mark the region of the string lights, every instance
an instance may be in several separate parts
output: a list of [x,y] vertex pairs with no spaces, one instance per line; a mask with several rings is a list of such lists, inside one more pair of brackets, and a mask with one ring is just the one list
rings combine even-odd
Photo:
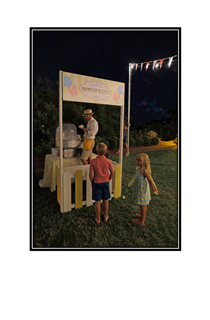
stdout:
[[174,58],[178,56],[176,55],[173,56],[159,59],[153,61],[137,63],[130,63],[131,70],[132,68],[133,70],[135,66],[135,71],[137,71],[137,68],[140,68],[142,72],[144,66],[145,64],[145,69],[148,70],[149,66],[152,65],[152,70],[159,68],[161,69],[163,65],[163,62],[165,62],[165,60],[169,59],[168,64],[169,69],[171,65]]
[[136,72],[139,67],[142,72],[145,64],[145,69],[148,70],[149,66],[152,65],[152,70],[159,68],[161,69],[165,60],[169,59],[168,66],[169,69],[171,65],[174,58],[178,56],[176,55],[173,56],[164,58],[163,58],[152,61],[143,62],[139,63],[129,63],[129,75],[128,94],[128,155],[129,153],[129,140],[130,122],[130,103],[131,91],[131,87],[132,69],[133,71],[134,67]]

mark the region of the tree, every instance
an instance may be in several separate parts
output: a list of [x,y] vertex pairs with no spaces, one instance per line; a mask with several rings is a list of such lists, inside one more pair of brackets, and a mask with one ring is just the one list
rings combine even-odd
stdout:
[[38,132],[42,131],[41,139],[37,142],[41,145],[46,143],[53,146],[55,143],[55,139],[56,129],[59,123],[59,116],[58,109],[51,103],[45,103],[43,109],[43,111],[35,111],[34,114],[33,129],[34,133],[38,131]]
[[[58,103],[59,87],[58,82],[54,83],[48,78],[41,79],[41,77],[36,80],[36,84],[34,88],[33,101],[33,121],[34,143],[38,148],[45,145],[51,146],[55,146],[55,139],[56,129],[59,124],[59,107]],[[105,138],[109,138],[119,136],[120,128],[120,107],[108,105],[83,103],[79,102],[63,101],[63,123],[73,123],[77,128],[78,134],[83,135],[83,131],[77,127],[81,124],[87,125],[86,121],[83,115],[85,109],[92,109],[95,117],[99,124],[99,130],[97,135]]]
[[119,136],[120,128],[120,107],[108,105],[101,105],[97,104],[93,110],[95,110],[95,114],[94,116],[98,122],[99,124],[99,130],[98,135],[104,137],[108,137]]
[[44,78],[39,77],[39,78],[35,80],[35,84],[33,94],[33,107],[34,111],[40,110],[39,111],[45,110],[44,109],[45,102],[46,103],[51,103],[56,107],[58,108],[59,85],[58,82],[53,83],[50,79],[46,78],[42,79]]

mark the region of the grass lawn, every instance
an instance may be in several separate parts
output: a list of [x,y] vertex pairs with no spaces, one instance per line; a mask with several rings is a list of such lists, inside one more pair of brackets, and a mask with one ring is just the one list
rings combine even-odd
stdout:
[[[147,248],[154,248],[175,249],[179,247],[178,240],[178,203],[177,197],[178,191],[178,187],[177,150],[156,150],[147,152],[151,162],[152,176],[158,188],[159,192],[158,196],[152,193],[152,200],[148,206],[146,226],[144,227],[134,224],[132,221],[136,213],[140,213],[140,207],[133,203],[132,194],[132,188],[127,187],[128,182],[135,174],[135,169],[136,165],[135,158],[138,153],[131,153],[129,157],[124,156],[123,163],[122,195],[126,198],[112,199],[109,203],[110,207],[109,210],[110,220],[108,224],[101,223],[99,227],[91,220],[94,213],[94,206],[81,208],[67,213],[60,213],[60,209],[57,199],[57,192],[50,193],[49,188],[40,188],[38,183],[43,177],[43,171],[34,171],[33,192],[33,209],[32,213],[33,227],[33,248],[120,248],[134,249]],[[118,161],[118,156],[112,156],[112,160]]]

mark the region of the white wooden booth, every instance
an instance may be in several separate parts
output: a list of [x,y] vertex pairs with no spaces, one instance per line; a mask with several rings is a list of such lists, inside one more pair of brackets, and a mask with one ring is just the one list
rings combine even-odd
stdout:
[[[60,164],[58,169],[57,196],[61,212],[67,212],[74,208],[78,208],[84,206],[92,205],[93,201],[91,200],[92,190],[89,178],[89,165],[76,167],[63,167],[63,160],[63,101],[69,101],[101,104],[117,106],[121,108],[120,123],[120,145],[119,164],[114,165],[115,176],[110,183],[110,192],[114,191],[114,197],[121,197],[122,179],[123,145],[124,113],[124,100],[125,84],[123,83],[82,75],[74,74],[62,71],[59,71],[59,120],[60,134],[59,138],[60,146]],[[86,183],[86,201],[82,200],[81,189],[82,191],[81,185],[85,179]],[[72,180],[75,182],[75,204],[72,204],[71,199]]]

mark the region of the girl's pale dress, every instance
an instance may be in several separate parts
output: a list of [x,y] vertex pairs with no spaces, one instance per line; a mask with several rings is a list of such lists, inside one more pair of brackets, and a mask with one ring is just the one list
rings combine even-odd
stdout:
[[146,177],[142,176],[141,173],[143,169],[143,168],[136,172],[136,173],[134,181],[133,192],[134,202],[140,205],[148,205],[151,199],[151,196],[149,183]]

